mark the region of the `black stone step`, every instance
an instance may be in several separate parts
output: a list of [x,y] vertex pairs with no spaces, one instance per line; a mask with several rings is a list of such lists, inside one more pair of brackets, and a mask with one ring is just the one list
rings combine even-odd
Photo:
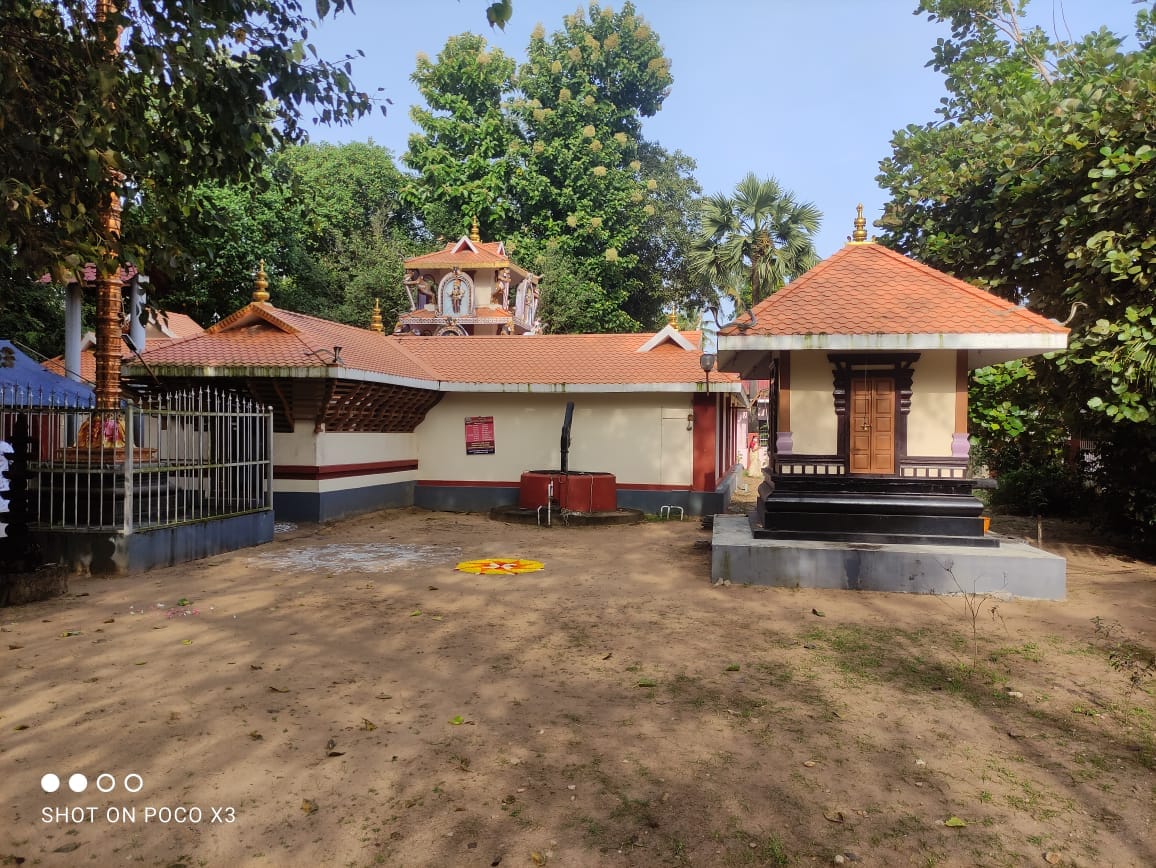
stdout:
[[989,536],[980,537],[964,536],[903,534],[889,533],[863,533],[832,531],[827,532],[778,530],[774,531],[754,527],[753,534],[758,539],[855,543],[881,545],[896,544],[904,545],[957,546],[994,548],[999,546],[999,539]]
[[762,527],[767,530],[779,531],[834,533],[871,533],[980,537],[984,534],[983,518],[957,515],[859,513],[855,514],[808,511],[773,511],[767,510]]
[[979,517],[983,508],[982,503],[972,495],[956,495],[930,494],[921,496],[907,493],[819,492],[787,492],[775,491],[765,502],[766,512],[807,512],[861,514],[912,515],[948,515],[966,517]]
[[929,494],[970,495],[974,489],[987,487],[991,480],[950,478],[878,477],[865,477],[850,475],[826,476],[776,476],[771,477],[776,492],[849,492],[865,494]]

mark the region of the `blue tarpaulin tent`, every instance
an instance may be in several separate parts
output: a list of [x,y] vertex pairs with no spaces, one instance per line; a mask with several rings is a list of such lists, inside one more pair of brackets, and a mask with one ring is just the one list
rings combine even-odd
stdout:
[[48,371],[8,340],[0,340],[0,407],[6,404],[24,407],[44,407],[56,405],[87,407],[94,403],[94,392],[91,386],[77,382]]

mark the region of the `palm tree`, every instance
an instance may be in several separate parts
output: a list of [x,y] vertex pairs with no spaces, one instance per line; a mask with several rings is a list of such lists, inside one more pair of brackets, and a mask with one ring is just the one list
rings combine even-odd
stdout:
[[698,278],[723,291],[740,275],[749,288],[749,302],[752,306],[816,264],[819,260],[812,242],[821,221],[821,213],[812,203],[799,201],[772,177],[764,180],[750,173],[736,185],[733,196],[718,193],[701,201],[701,230],[692,247],[691,266]]

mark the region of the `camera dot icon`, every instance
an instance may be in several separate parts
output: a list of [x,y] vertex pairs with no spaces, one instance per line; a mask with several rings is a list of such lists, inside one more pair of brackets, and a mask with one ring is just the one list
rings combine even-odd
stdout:
[[[115,775],[105,772],[96,776],[94,784],[97,790],[101,793],[107,794],[117,789],[118,781]],[[126,792],[134,794],[139,793],[143,788],[143,777],[139,774],[134,772],[126,775],[121,779],[120,784]],[[68,789],[77,794],[83,793],[88,789],[90,782],[86,775],[79,773],[73,773],[67,779]],[[54,773],[45,773],[40,780],[41,788],[46,793],[56,793],[62,788],[62,779]]]

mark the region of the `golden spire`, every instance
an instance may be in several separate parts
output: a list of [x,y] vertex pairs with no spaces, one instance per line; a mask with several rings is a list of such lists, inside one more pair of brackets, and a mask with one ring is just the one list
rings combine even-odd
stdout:
[[370,329],[381,334],[384,330],[384,327],[379,300],[379,298],[375,298],[375,301],[372,315]]
[[851,237],[852,241],[858,243],[867,242],[866,221],[863,215],[863,205],[860,203],[857,207],[857,216],[854,221],[854,230]]
[[678,325],[678,315],[677,311],[671,311],[668,315],[668,325],[676,329]]
[[474,243],[480,243],[479,224],[476,216],[473,217],[470,235],[470,241]]
[[267,292],[268,284],[267,276],[265,270],[265,262],[262,258],[260,262],[258,271],[255,278],[255,290],[252,296],[252,301],[256,303],[268,303],[271,295]]

